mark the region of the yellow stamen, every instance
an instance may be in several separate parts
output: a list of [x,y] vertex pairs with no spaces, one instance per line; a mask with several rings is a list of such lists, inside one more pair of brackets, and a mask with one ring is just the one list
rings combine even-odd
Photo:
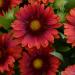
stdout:
[[42,68],[43,65],[43,61],[41,59],[37,59],[33,61],[33,65],[35,69],[38,69]]
[[41,26],[39,21],[37,20],[33,20],[30,25],[30,28],[34,31],[35,31],[39,30]]

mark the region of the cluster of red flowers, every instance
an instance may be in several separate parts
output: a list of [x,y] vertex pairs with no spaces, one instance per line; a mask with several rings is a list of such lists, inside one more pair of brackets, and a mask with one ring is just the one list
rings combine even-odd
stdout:
[[75,45],[75,7],[73,10],[72,8],[69,15],[67,15],[67,20],[68,22],[64,24],[64,34],[65,34],[67,38],[67,42],[72,44],[73,48]]
[[[21,7],[19,11],[16,14],[16,18],[11,25],[12,31],[7,33],[1,34],[0,35],[0,75],[5,72],[7,75],[11,75],[14,74],[14,64],[18,59],[19,67],[19,68],[21,75],[56,75],[56,74],[61,63],[60,59],[55,56],[51,54],[50,53],[55,50],[52,47],[53,44],[55,39],[59,39],[60,37],[59,33],[58,28],[60,28],[63,24],[60,23],[60,17],[56,14],[55,13],[53,7],[49,6],[49,7],[46,6],[49,2],[52,3],[56,0],[28,0],[28,4],[26,5],[25,3],[24,7]],[[74,48],[75,44],[75,31],[74,33],[75,25],[74,27],[75,23],[75,9],[72,9],[67,17],[67,23],[64,24],[64,33],[66,37],[67,41],[67,43],[71,43]],[[3,12],[7,12],[9,10],[7,9],[12,9],[12,8],[17,6],[18,5],[23,1],[19,0],[0,0],[0,15],[2,16],[4,15]],[[75,66],[67,68],[65,71],[62,72],[62,75],[75,75]],[[74,71],[71,71],[72,70]]]

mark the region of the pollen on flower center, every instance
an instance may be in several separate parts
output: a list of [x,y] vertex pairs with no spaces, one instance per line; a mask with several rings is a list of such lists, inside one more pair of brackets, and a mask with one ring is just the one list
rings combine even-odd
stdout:
[[43,61],[40,59],[36,59],[33,61],[33,65],[35,69],[39,69],[42,68],[43,64]]
[[3,0],[0,0],[0,7],[4,6],[3,5]]
[[30,28],[34,31],[36,31],[40,29],[41,25],[39,21],[37,20],[33,20],[30,25]]

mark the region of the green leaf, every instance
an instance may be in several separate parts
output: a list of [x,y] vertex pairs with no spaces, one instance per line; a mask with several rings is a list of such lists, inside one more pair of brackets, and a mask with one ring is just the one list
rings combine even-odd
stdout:
[[63,33],[59,32],[60,35],[62,39],[65,39],[66,37]]
[[0,16],[0,24],[6,29],[8,29],[10,24],[11,24],[11,20],[7,19],[3,16]]
[[18,12],[20,8],[19,7],[18,5],[15,9],[14,7],[14,13],[15,15],[17,11]]
[[58,75],[61,75],[61,72],[58,72]]
[[15,15],[18,10],[19,10],[19,6],[15,7],[17,8],[13,8],[10,10],[9,8],[8,12],[6,12],[4,16],[5,16],[6,19],[14,20],[15,19]]
[[65,18],[66,14],[66,13],[64,9],[61,10],[63,11],[58,11],[57,14],[60,18],[60,22],[64,23],[65,21],[66,23],[66,16]]
[[12,23],[15,18],[15,15],[18,10],[19,10],[19,6],[15,7],[17,8],[13,8],[10,10],[9,8],[8,12],[4,13],[4,16],[0,16],[0,24],[7,30],[11,29],[10,28],[11,23]]
[[71,50],[72,49],[68,46],[62,46],[58,48],[58,51],[62,52],[66,52]]
[[52,52],[50,52],[50,54],[58,58],[63,61],[64,61],[64,59],[61,53],[54,51]]
[[75,0],[66,0],[67,2],[65,6],[66,11],[68,11],[73,8],[75,8]]
[[56,9],[60,8],[58,9],[62,9],[66,3],[66,1],[64,0],[55,0],[54,6]]

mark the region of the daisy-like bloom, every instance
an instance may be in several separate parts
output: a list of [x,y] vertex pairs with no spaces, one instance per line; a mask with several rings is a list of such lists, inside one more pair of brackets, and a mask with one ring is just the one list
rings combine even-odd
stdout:
[[41,3],[48,4],[50,1],[50,3],[54,3],[55,0],[28,0],[28,2],[32,4],[37,3]]
[[19,66],[21,74],[22,75],[56,75],[57,70],[60,64],[60,60],[56,57],[50,54],[49,55],[49,50],[51,49],[48,48],[42,48],[38,50],[33,49],[35,50],[29,50],[29,53],[25,53],[24,51],[22,59],[21,58],[19,62]]
[[44,5],[38,5],[34,4],[32,5],[25,5],[24,8],[19,9],[21,10],[16,14],[16,18],[17,18],[11,26],[12,26],[13,30],[13,36],[18,39],[20,39],[23,47],[29,46],[28,47],[30,48],[35,47],[40,48],[40,46],[46,47],[46,45],[47,47],[50,41],[51,44],[54,43],[54,38],[58,38],[58,31],[54,28],[58,28],[62,25],[59,23],[59,17],[56,15],[55,15],[53,10],[52,7],[48,7],[45,9]]
[[75,45],[75,7],[73,10],[72,8],[69,15],[67,15],[67,23],[64,24],[64,34],[65,34],[67,39],[67,43],[68,43],[72,44],[73,48]]
[[29,0],[27,1],[31,4],[33,4],[36,3],[34,4],[41,3],[41,0]]
[[11,39],[9,34],[3,34],[1,35],[0,36],[0,72],[4,72],[7,71],[8,72],[9,71],[10,73],[10,68],[13,68],[14,66],[14,64],[15,60],[19,58],[20,57],[21,49],[19,45],[18,47],[18,43],[13,40],[12,41],[12,37]]
[[66,70],[62,72],[61,75],[75,75],[75,65],[72,65],[70,66],[65,69]]
[[21,0],[0,0],[0,15],[3,15],[3,12],[9,11],[7,10],[13,7],[15,7],[21,3]]
[[48,4],[50,1],[50,3],[54,3],[55,0],[42,0],[43,3]]

